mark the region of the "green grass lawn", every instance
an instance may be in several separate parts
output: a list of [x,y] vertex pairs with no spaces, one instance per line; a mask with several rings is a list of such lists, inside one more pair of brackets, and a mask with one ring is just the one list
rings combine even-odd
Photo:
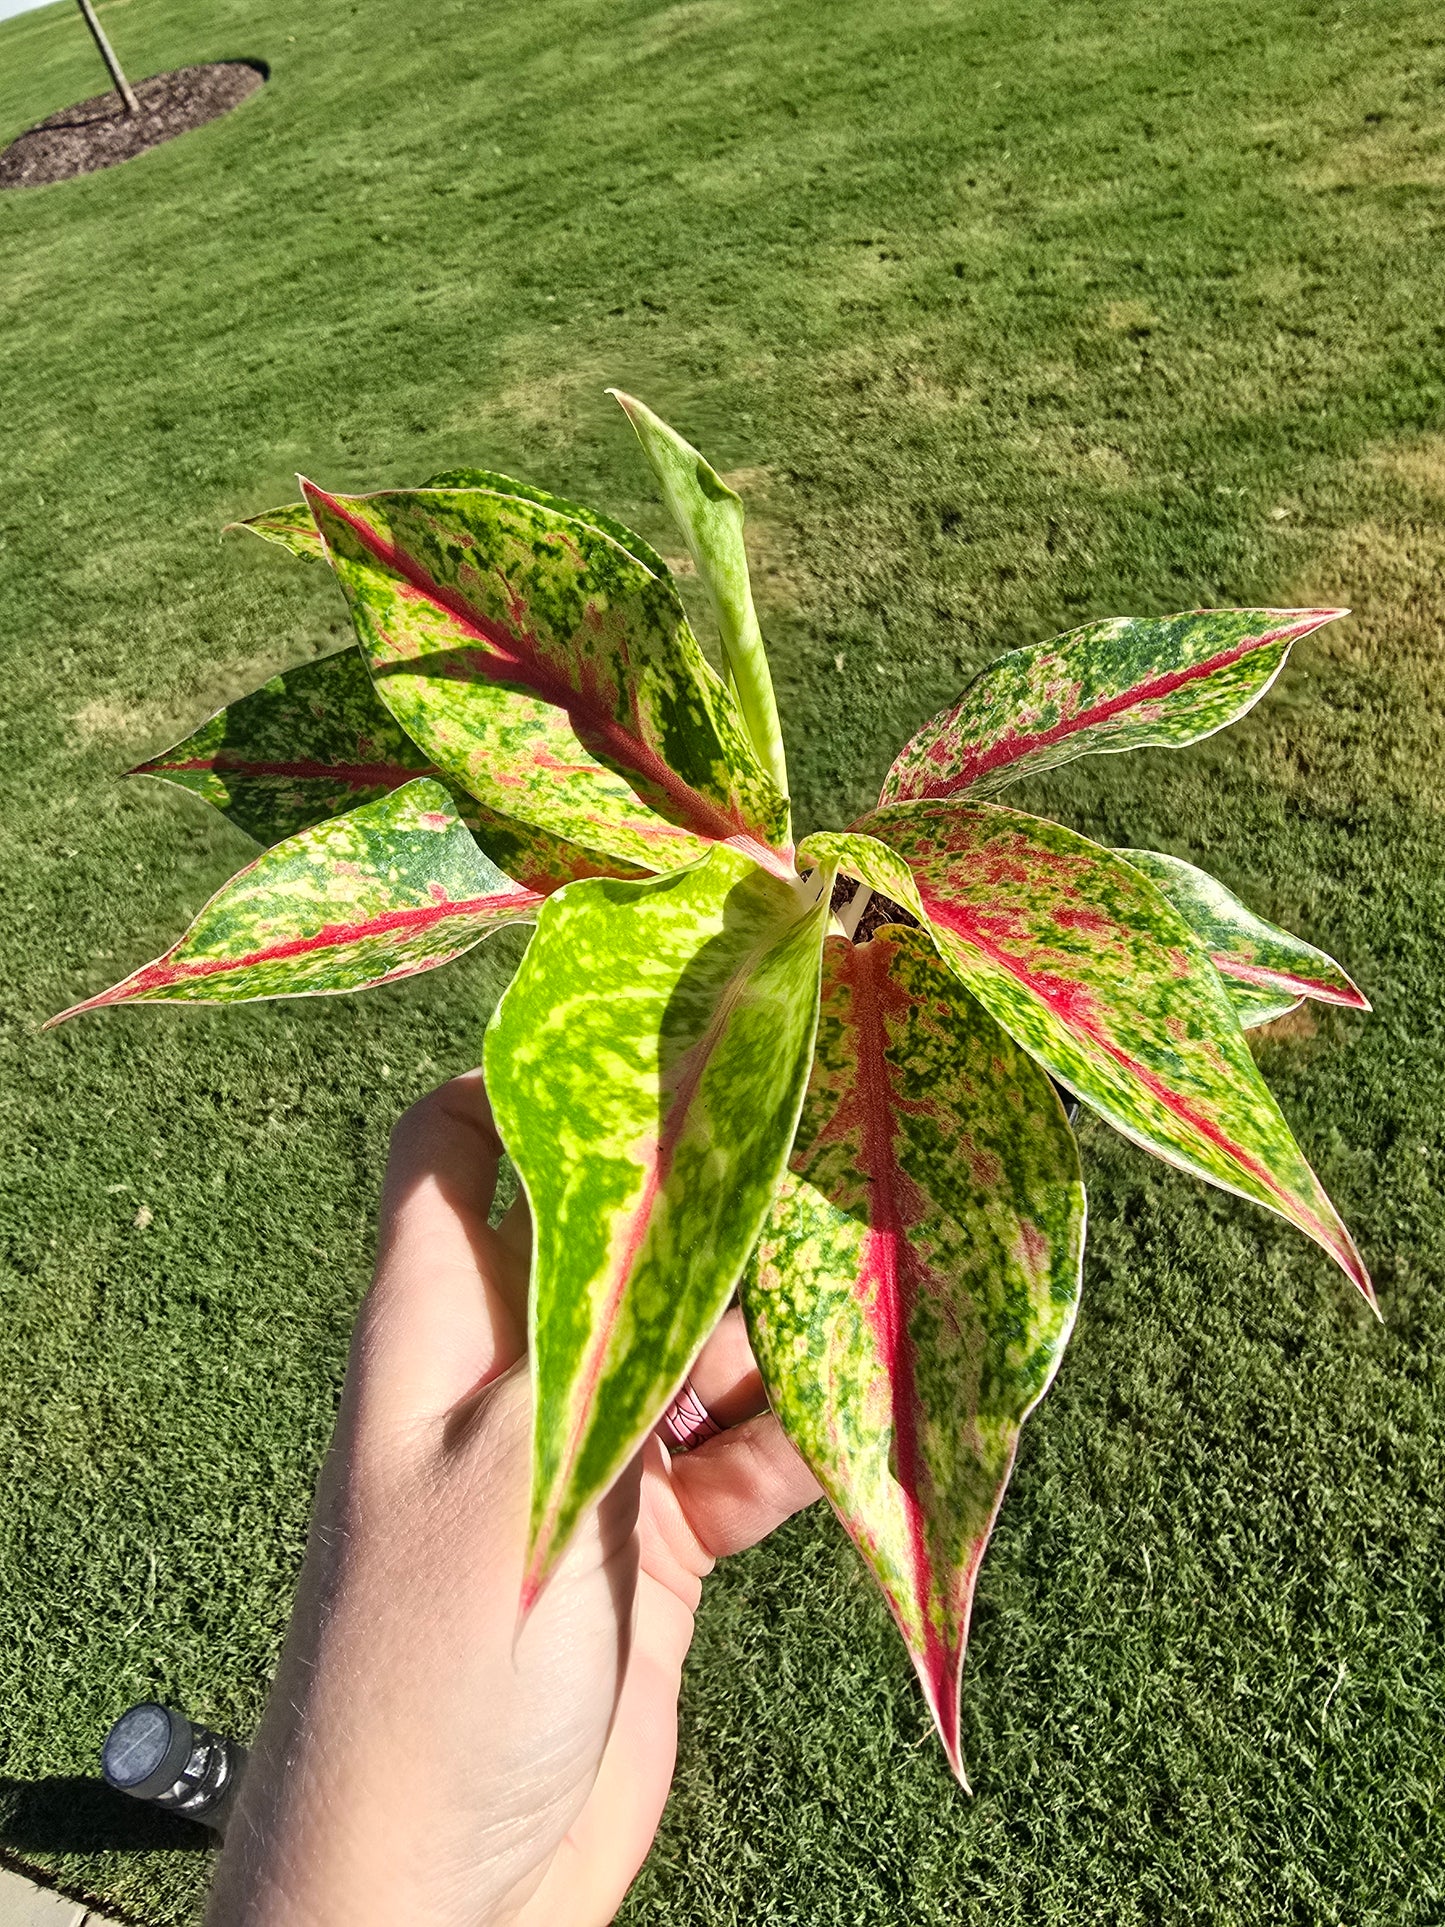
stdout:
[[[712,1582],[687,1680],[679,1779],[655,1852],[620,1918],[631,1927],[1424,1923],[1445,1918],[1442,1542],[1445,1027],[1445,37],[1436,0],[1171,0],[1130,10],[1095,0],[719,0],[332,6],[115,0],[104,19],[132,74],[232,55],[268,60],[271,83],[230,118],[113,171],[0,199],[0,602],[4,969],[0,979],[0,1837],[5,1855],[150,1927],[197,1918],[208,1861],[188,1830],[83,1787],[113,1713],[154,1693],[240,1733],[256,1721],[284,1623],[354,1307],[366,1280],[388,1126],[415,1094],[471,1063],[518,940],[508,935],[434,979],[351,1000],[99,1016],[42,1037],[41,1019],[159,951],[250,848],[196,802],[116,774],[275,669],[342,642],[346,618],[328,578],[217,530],[292,493],[295,468],[342,489],[487,464],[605,506],[673,550],[632,436],[601,390],[617,381],[678,422],[743,489],[804,829],[858,812],[904,736],[990,655],[1094,616],[1226,603],[1350,603],[1243,725],[1190,751],[1088,759],[1020,797],[1094,836],[1183,854],[1338,956],[1376,1003],[1370,1019],[1317,1007],[1263,1035],[1260,1059],[1377,1276],[1386,1322],[1377,1327],[1324,1257],[1277,1220],[1179,1177],[1085,1122],[1093,1227],[1082,1321],[1056,1388],[1032,1422],[981,1586],[964,1705],[974,1798],[953,1786],[886,1614],[832,1520],[808,1515]],[[101,85],[92,47],[70,7],[0,24],[0,139]]]

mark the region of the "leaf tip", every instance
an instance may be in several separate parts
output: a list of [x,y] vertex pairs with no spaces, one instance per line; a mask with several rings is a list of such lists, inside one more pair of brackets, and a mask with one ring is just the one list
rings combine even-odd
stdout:
[[1353,612],[1347,608],[1313,608],[1280,612],[1289,618],[1283,629],[1283,636],[1291,640],[1298,640],[1331,622],[1347,617]]
[[1383,1324],[1383,1317],[1369,1272],[1347,1229],[1341,1224],[1341,1241],[1334,1254],[1350,1281],[1355,1285],[1378,1320]]
[[124,986],[116,986],[81,1001],[49,1017],[40,1027],[41,1034],[52,1030],[85,1012],[104,1007],[123,1000],[115,994]]
[[551,1563],[546,1545],[538,1545],[531,1550],[519,1592],[516,1635],[520,1636],[522,1630],[546,1587],[550,1575]]
[[960,1695],[961,1675],[955,1671],[938,1695],[930,1690],[926,1692],[935,1728],[945,1753],[951,1773],[965,1793],[972,1795],[972,1790],[967,1774],[962,1747]]

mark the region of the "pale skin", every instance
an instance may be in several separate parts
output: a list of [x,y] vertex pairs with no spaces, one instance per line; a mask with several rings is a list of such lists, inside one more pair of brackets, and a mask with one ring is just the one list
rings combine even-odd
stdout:
[[212,1890],[208,1927],[494,1927],[599,1927],[611,1920],[650,1848],[670,1787],[676,1749],[678,1692],[703,1581],[718,1558],[752,1545],[820,1492],[767,1409],[738,1312],[729,1312],[692,1369],[693,1385],[726,1432],[673,1459],[654,1435],[581,1529],[525,1624],[518,1626],[529,1483],[530,1397],[525,1355],[530,1226],[520,1201],[495,1230],[487,1226],[501,1152],[479,1073],[441,1087],[400,1121],[387,1173],[376,1276],[358,1319],[335,1436],[321,1479],[293,1620]]

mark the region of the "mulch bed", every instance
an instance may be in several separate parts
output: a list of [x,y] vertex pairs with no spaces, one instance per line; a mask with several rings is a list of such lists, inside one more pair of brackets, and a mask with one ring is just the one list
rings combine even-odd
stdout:
[[63,109],[20,135],[0,153],[0,187],[29,187],[55,183],[117,164],[229,112],[264,83],[267,73],[261,65],[243,61],[225,61],[182,68],[132,83],[141,113],[127,116],[118,93],[111,91]]

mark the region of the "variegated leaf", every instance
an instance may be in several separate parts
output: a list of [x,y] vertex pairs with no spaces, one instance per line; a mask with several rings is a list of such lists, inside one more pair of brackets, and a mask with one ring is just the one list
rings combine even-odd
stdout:
[[284,672],[211,718],[181,744],[127,773],[158,777],[199,795],[252,837],[269,846],[426,774],[448,783],[459,813],[486,853],[507,876],[544,895],[567,881],[599,874],[640,874],[635,866],[597,860],[594,854],[482,805],[433,766],[379,700],[357,646]]
[[228,524],[226,529],[245,530],[303,559],[322,560],[325,552],[321,537],[305,501],[282,505],[234,524]]
[[440,774],[379,702],[357,648],[350,646],[275,676],[252,693],[228,705],[173,748],[137,766],[128,774],[153,776],[196,793],[257,841],[271,845],[424,776]]
[[1253,913],[1216,879],[1186,862],[1162,853],[1125,849],[1117,853],[1150,879],[1207,947],[1245,1028],[1255,1027],[1285,1013],[1306,998],[1368,1011],[1370,1004],[1337,963],[1325,953]]
[[[458,468],[435,475],[419,486],[428,489],[482,489],[535,502],[604,530],[657,575],[664,576],[668,573],[665,562],[641,537],[609,517],[503,475],[480,469]],[[253,533],[303,558],[324,560],[324,546],[308,505],[303,501],[283,505],[229,527]]]
[[440,473],[420,485],[426,489],[476,489],[531,502],[600,530],[642,563],[656,576],[664,578],[670,574],[666,563],[656,550],[634,531],[605,513],[499,473],[473,468],[458,468]]
[[902,1631],[953,1769],[964,1780],[959,1728],[959,1691],[977,1570],[1012,1466],[1021,1423],[1050,1383],[1073,1325],[1080,1285],[1086,1203],[1076,1148],[1051,1083],[960,985],[923,931],[887,929],[860,946],[835,938],[826,943],[818,1040],[803,1114],[787,1171],[744,1280],[743,1301],[753,1346],[773,1406],[877,1577]]
[[213,895],[176,946],[114,986],[50,1021],[55,1023],[84,1011],[116,1004],[181,1000],[213,1003],[358,990],[419,973],[449,961],[506,924],[533,920],[542,898],[513,884],[480,852],[441,784],[422,778],[380,799],[277,844]]
[[906,857],[941,952],[999,1023],[1055,1077],[1130,1138],[1168,1161],[1282,1214],[1333,1256],[1373,1306],[1373,1290],[1359,1254],[1256,1069],[1219,974],[1194,933],[1148,878],[1117,855],[1056,824],[993,805],[952,801],[912,803],[878,810],[855,826]]
[[829,876],[812,885],[782,881],[723,845],[686,871],[638,882],[589,881],[569,886],[548,900],[531,945],[488,1030],[484,1063],[497,1125],[527,1190],[535,1229],[531,1305],[535,1425],[531,1535],[524,1604],[535,1598],[584,1509],[606,1491],[656,1422],[725,1307],[762,1222],[792,1144],[813,1042]]
[[700,653],[671,587],[601,531],[529,501],[479,490],[400,493],[342,500],[307,486],[307,496],[345,592],[378,692],[410,736],[481,802],[595,853],[600,867],[619,860],[644,868],[673,867],[703,853],[709,840],[731,841],[782,875],[788,874],[787,806],[754,755],[731,699]]
[[743,502],[693,447],[641,402],[615,388],[611,392],[627,414],[662,488],[665,502],[682,536],[712,603],[731,680],[755,749],[782,793],[788,790],[785,753],[767,656],[753,602],[743,531]]
[[956,704],[924,726],[902,750],[885,778],[880,800],[884,804],[969,792],[973,799],[989,796],[1022,776],[1040,773],[1085,753],[1190,744],[1237,720],[1264,694],[1283,666],[1293,641],[1348,612],[1343,610],[1220,610],[1157,618],[1100,620],[1048,642],[1008,652],[982,669]]

